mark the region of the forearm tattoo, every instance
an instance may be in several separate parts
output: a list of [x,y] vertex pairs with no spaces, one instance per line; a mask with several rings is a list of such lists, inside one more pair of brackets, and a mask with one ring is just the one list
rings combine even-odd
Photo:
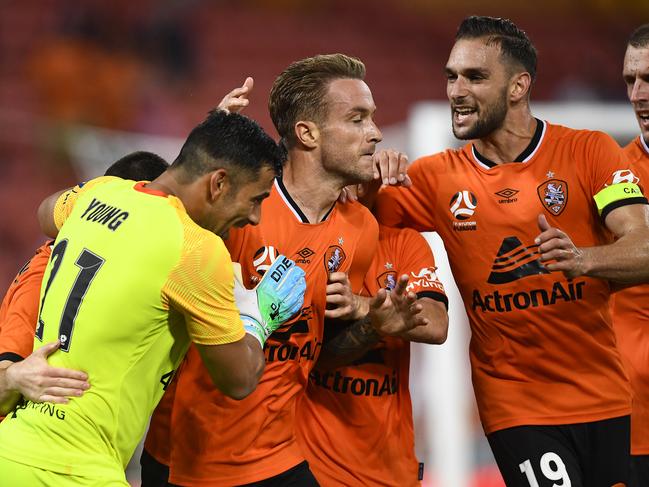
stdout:
[[369,318],[365,318],[357,321],[343,330],[335,338],[324,344],[323,350],[338,356],[343,356],[360,352],[377,343],[380,339],[379,335],[371,324]]

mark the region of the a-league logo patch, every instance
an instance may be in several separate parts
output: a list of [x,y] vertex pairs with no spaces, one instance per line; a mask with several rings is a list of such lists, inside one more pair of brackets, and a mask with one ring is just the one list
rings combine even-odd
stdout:
[[[279,250],[272,246],[263,246],[258,249],[255,253],[253,257],[253,265],[255,269],[260,276],[262,277],[275,261],[281,253]],[[258,281],[258,279],[253,279],[253,281]]]
[[568,186],[566,182],[558,179],[551,179],[546,181],[537,188],[537,193],[544,208],[554,216],[558,216],[562,213],[566,206],[568,201]]
[[397,280],[397,276],[396,272],[392,271],[388,271],[383,273],[377,277],[377,282],[380,287],[385,289],[389,291],[393,290],[396,286]]
[[340,246],[336,245],[332,245],[326,250],[324,257],[324,264],[326,269],[329,273],[338,271],[341,266],[346,259],[346,254]]

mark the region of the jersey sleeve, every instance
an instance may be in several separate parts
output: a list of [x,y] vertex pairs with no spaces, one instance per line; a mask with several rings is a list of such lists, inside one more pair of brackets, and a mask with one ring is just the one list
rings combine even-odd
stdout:
[[46,268],[50,253],[49,249],[41,248],[21,270],[18,274],[5,295],[0,310],[0,360],[18,361],[27,357],[33,350],[36,325],[38,319],[39,301],[42,278]]
[[179,262],[172,271],[163,291],[169,305],[184,314],[189,336],[194,343],[205,345],[227,344],[240,340],[245,334],[234,297],[234,275],[230,256],[222,240],[215,235],[202,231],[190,236]]
[[615,208],[631,204],[647,204],[647,201],[638,185],[639,179],[630,168],[630,163],[628,158],[613,139],[609,136],[601,132],[590,132],[586,138],[585,142],[581,147],[582,154],[578,155],[578,160],[583,160],[591,171],[591,190],[598,212],[603,220]]
[[433,201],[435,190],[433,186],[433,181],[426,172],[430,170],[427,159],[418,159],[409,168],[408,173],[413,183],[411,187],[394,187],[390,186],[382,188],[377,197],[374,212],[379,223],[390,227],[405,228],[403,227],[413,228],[419,231],[435,231],[436,224],[434,220]]
[[59,230],[72,211],[79,196],[85,191],[99,184],[116,179],[115,177],[109,176],[101,176],[103,177],[96,178],[87,182],[81,183],[63,192],[57,199],[54,206],[53,215],[55,225]]
[[398,253],[399,257],[398,268],[400,274],[408,274],[410,279],[406,289],[415,293],[420,298],[427,297],[442,302],[448,310],[448,300],[443,286],[436,273],[437,268],[435,262],[434,256],[429,244],[421,234],[413,230],[405,229],[400,232],[398,240]]

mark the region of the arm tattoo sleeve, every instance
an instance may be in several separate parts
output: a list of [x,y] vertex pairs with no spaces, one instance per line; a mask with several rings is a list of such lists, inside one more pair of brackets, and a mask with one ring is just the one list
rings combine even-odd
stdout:
[[378,342],[381,338],[372,325],[368,318],[357,321],[350,325],[329,341],[322,346],[322,354],[331,354],[341,358],[345,357],[348,361],[352,361]]

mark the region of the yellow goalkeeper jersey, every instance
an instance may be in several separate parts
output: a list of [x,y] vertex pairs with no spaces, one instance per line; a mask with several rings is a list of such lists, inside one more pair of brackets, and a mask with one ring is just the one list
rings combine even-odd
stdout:
[[43,279],[35,347],[59,339],[62,347],[49,358],[50,365],[82,370],[88,373],[91,387],[82,397],[72,399],[66,404],[22,402],[0,425],[0,456],[31,466],[69,475],[111,478],[121,475],[145,429],[149,418],[191,342],[210,345],[237,341],[245,335],[233,297],[233,272],[229,254],[220,238],[195,224],[177,198],[146,189],[143,183],[102,176],[60,197],[55,210],[57,225],[62,225]]

